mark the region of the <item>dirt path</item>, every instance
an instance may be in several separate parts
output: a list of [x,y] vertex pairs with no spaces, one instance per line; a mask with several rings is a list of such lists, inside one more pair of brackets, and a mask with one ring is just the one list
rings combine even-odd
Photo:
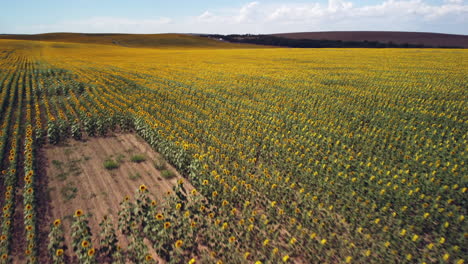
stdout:
[[[176,177],[169,179],[163,178],[160,171],[155,168],[154,161],[162,158],[159,154],[153,151],[149,145],[140,138],[132,134],[118,134],[114,136],[103,138],[91,138],[84,142],[71,140],[63,146],[47,146],[45,150],[47,161],[46,169],[48,180],[48,190],[50,197],[51,219],[61,218],[64,223],[67,245],[70,245],[70,232],[69,225],[72,220],[75,210],[80,209],[89,214],[90,227],[95,238],[99,231],[98,226],[104,215],[111,215],[116,220],[120,202],[127,196],[133,197],[135,192],[141,184],[145,184],[149,189],[152,197],[159,200],[174,186],[181,177],[171,165],[167,164],[167,169],[174,173]],[[104,161],[111,159],[119,164],[118,168],[109,170],[104,167]],[[143,155],[146,160],[140,163],[132,162],[131,158],[136,155]],[[120,241],[124,246],[127,241]]]

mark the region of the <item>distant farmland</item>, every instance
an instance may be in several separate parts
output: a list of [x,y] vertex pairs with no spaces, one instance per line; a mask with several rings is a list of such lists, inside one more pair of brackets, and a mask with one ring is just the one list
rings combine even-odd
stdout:
[[135,48],[209,48],[213,49],[220,48],[226,49],[233,48],[257,48],[253,45],[244,45],[222,42],[210,39],[187,34],[107,34],[63,33],[47,33],[45,34],[21,35],[0,35],[0,39],[30,40],[35,41],[60,42],[75,43],[101,44]]
[[445,34],[435,33],[407,32],[371,31],[333,31],[329,32],[309,32],[285,33],[271,34],[275,36],[294,39],[334,40],[347,41],[375,41],[383,43],[388,43],[392,42],[398,44],[408,44],[429,46],[436,47],[442,46],[451,47],[459,47],[468,48],[468,36],[464,35]]

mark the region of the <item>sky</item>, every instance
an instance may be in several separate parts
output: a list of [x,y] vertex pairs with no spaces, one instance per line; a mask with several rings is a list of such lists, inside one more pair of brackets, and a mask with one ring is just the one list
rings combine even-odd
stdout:
[[468,0],[296,0],[261,0],[255,1],[223,0],[52,0],[0,0],[1,13],[0,20],[0,34],[29,34],[53,32],[120,33],[182,33],[257,34],[318,31],[411,31],[447,33],[468,35]]

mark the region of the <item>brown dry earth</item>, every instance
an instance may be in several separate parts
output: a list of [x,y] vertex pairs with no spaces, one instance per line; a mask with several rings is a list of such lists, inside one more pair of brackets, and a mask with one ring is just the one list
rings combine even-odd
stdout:
[[384,43],[392,42],[399,44],[409,43],[410,44],[420,44],[432,46],[454,46],[468,48],[468,36],[466,35],[447,34],[435,33],[413,32],[403,32],[381,31],[332,31],[330,32],[309,32],[287,33],[271,34],[275,36],[294,39],[338,40],[345,41],[376,41]]
[[[70,226],[75,210],[82,209],[86,214],[90,214],[89,220],[94,240],[92,245],[97,245],[96,236],[99,232],[99,224],[105,215],[111,215],[116,223],[119,204],[127,195],[133,197],[139,186],[143,183],[147,186],[152,197],[157,200],[161,200],[172,188],[181,177],[172,166],[166,163],[166,167],[175,173],[175,177],[171,179],[163,179],[160,171],[156,169],[153,162],[157,159],[163,158],[157,153],[142,139],[133,134],[117,134],[110,137],[102,138],[90,138],[84,142],[72,140],[62,146],[47,146],[45,150],[47,161],[46,169],[48,180],[48,191],[50,199],[51,219],[62,219],[64,225],[66,244],[70,246]],[[120,160],[119,168],[111,170],[104,169],[104,163],[107,159]],[[146,157],[146,161],[139,163],[131,162],[131,156],[141,154]],[[119,243],[124,247],[127,243],[124,238],[119,234]],[[158,259],[154,252],[154,257]]]

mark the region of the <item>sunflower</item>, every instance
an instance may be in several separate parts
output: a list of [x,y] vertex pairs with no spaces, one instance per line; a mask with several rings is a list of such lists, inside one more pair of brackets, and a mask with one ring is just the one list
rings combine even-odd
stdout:
[[183,245],[183,241],[181,240],[177,240],[174,245],[176,247],[174,248],[179,248]]
[[180,209],[182,205],[179,203],[176,205],[176,209]]
[[234,243],[236,240],[237,239],[233,236],[232,235],[229,239],[229,243]]
[[291,245],[296,243],[297,241],[297,239],[293,237],[289,242]]
[[191,191],[192,195],[196,195],[197,194],[197,190],[195,189],[194,189]]
[[145,259],[146,261],[150,261],[154,258],[152,256],[148,254],[149,255],[146,255]]
[[31,225],[27,225],[26,228],[27,231],[31,231],[33,228],[33,226]]
[[1,259],[6,260],[8,257],[9,256],[5,253],[1,255]]
[[163,220],[164,218],[163,214],[159,213],[155,215],[155,218],[158,220]]
[[74,216],[77,217],[81,217],[83,215],[83,211],[81,209],[77,209],[79,210],[76,210]]
[[154,200],[152,200],[151,204],[152,206],[156,206],[157,202]]
[[145,192],[147,189],[147,187],[143,184],[139,186],[139,191],[141,192]]
[[83,248],[87,248],[89,246],[89,242],[87,240],[83,240],[81,244],[81,245]]
[[171,223],[169,222],[165,222],[164,224],[164,228],[167,229],[171,227]]
[[95,252],[95,250],[96,249],[93,248],[89,249],[87,255],[88,253],[89,258],[90,257],[94,256]]
[[61,224],[61,220],[60,219],[56,219],[53,223],[54,226],[56,227],[60,225]]

